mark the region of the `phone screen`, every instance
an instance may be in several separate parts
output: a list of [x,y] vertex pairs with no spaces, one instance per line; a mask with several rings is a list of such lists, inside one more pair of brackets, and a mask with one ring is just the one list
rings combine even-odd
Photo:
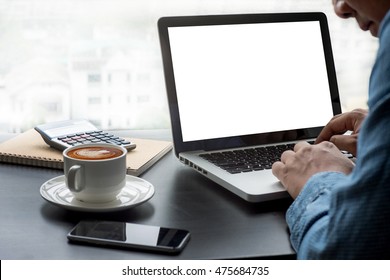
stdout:
[[68,239],[73,241],[93,243],[99,245],[110,245],[131,248],[145,249],[170,252],[177,252],[181,250],[188,241],[190,236],[189,232],[185,230],[137,224],[121,222],[105,221],[82,221],[72,229],[68,235]]

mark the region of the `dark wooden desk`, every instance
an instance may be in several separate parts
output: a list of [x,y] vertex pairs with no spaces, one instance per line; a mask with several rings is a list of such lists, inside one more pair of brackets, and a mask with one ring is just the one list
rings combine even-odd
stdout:
[[[135,208],[115,213],[87,213],[68,211],[50,204],[40,198],[39,189],[42,184],[53,177],[64,174],[61,170],[55,170],[6,164],[0,164],[0,259],[205,259],[224,259],[255,258],[288,259],[296,257],[290,245],[288,231],[284,216],[287,207],[292,202],[288,199],[264,203],[251,204],[242,200],[196,172],[180,164],[171,151],[141,177],[149,181],[155,186],[156,192],[151,200]],[[178,255],[169,255],[69,244],[65,235],[80,219],[101,219],[114,220],[187,229],[191,232],[192,238],[182,253]],[[132,134],[135,138],[169,139],[169,131],[138,131]]]

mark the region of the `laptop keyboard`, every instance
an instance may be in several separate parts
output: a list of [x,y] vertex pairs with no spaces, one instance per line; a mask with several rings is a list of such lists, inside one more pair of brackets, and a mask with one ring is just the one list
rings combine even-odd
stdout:
[[285,144],[281,145],[271,146],[264,147],[252,148],[221,152],[206,153],[199,155],[203,158],[223,169],[232,174],[262,170],[271,169],[274,162],[279,161],[282,153],[287,150],[293,150],[294,144]]
[[[236,174],[244,172],[248,172],[271,169],[274,162],[279,161],[282,153],[287,150],[293,150],[295,143],[290,144],[286,144],[271,146],[236,150],[221,152],[216,152],[200,154],[199,156],[232,174]],[[353,155],[345,151],[341,151],[347,158],[353,159]],[[314,141],[307,141],[311,144],[314,144]]]

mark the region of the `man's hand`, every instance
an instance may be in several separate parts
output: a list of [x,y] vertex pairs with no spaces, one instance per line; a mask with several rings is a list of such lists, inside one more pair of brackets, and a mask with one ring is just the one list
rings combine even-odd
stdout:
[[[316,144],[320,143],[324,141],[329,141],[336,145],[340,150],[344,150],[349,152],[356,157],[357,155],[357,140],[360,129],[363,121],[367,115],[368,111],[364,109],[357,109],[346,113],[340,114],[332,118],[328,124],[326,125],[317,138]],[[352,131],[351,135],[343,135],[348,131]]]
[[335,171],[349,174],[354,169],[354,163],[342,154],[336,146],[330,142],[323,142],[317,145],[311,145],[306,142],[300,142],[295,145],[294,151],[287,151],[282,154],[281,161],[274,163],[272,167],[273,174],[280,180],[291,196],[295,199],[311,176],[317,173],[325,171]]

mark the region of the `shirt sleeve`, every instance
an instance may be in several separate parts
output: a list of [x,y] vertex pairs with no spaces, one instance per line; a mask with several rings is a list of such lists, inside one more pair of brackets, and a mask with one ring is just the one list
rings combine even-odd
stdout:
[[287,211],[286,219],[291,232],[291,242],[299,259],[390,259],[390,124],[390,13],[388,13],[383,21],[380,31],[380,44],[376,61],[371,75],[369,91],[369,113],[363,124],[359,134],[356,165],[350,176],[334,172],[324,172],[312,176],[296,199]]
[[[290,207],[287,212],[286,217],[291,233],[291,242],[294,249],[298,252],[307,252],[307,249],[301,248],[304,237],[310,232],[315,232],[316,238],[315,243],[320,246],[321,240],[326,239],[329,209],[331,202],[331,195],[332,189],[345,179],[347,175],[337,172],[323,172],[315,175],[308,181],[304,188]],[[310,258],[306,254],[305,258]]]

